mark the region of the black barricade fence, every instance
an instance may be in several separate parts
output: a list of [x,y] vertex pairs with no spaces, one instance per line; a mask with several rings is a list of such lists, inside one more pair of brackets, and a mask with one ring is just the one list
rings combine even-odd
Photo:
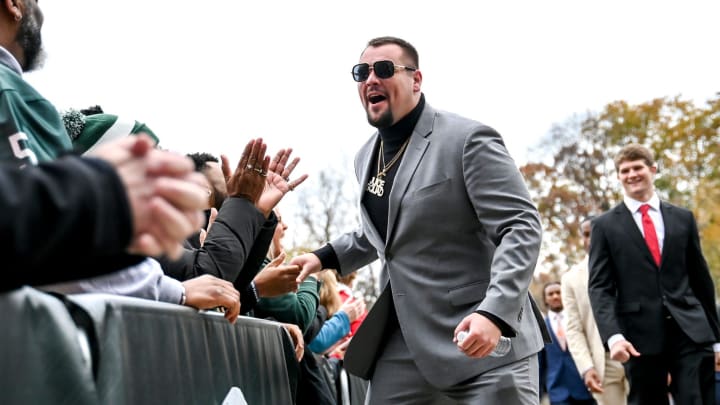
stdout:
[[218,313],[196,311],[190,308],[146,300],[100,294],[90,294],[56,297],[31,288],[23,288],[12,292],[0,294],[0,376],[0,402],[4,404],[53,403],[94,404],[219,404],[223,403],[259,405],[292,404],[297,371],[292,342],[283,327],[275,322],[243,317],[232,325]]

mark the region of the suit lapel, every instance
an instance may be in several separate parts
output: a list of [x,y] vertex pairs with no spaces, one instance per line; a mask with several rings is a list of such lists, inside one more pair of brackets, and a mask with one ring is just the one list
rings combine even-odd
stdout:
[[635,221],[632,214],[623,201],[615,207],[615,214],[619,217],[617,222],[622,229],[622,234],[627,235],[639,251],[643,252],[644,256],[655,266],[655,262],[646,243],[641,231]]
[[[648,247],[642,232],[634,220],[633,215],[624,203],[620,203],[616,208],[622,217],[618,222],[623,228],[624,234],[629,235],[632,241],[640,251],[642,251],[647,261],[648,261],[653,265],[655,269],[659,269]],[[666,219],[663,210],[664,223],[667,224],[667,219]],[[667,227],[664,234],[667,235]],[[662,252],[661,256],[665,256]],[[661,257],[661,265],[663,261]],[[661,209],[663,208],[661,202]]]
[[426,138],[432,132],[435,116],[435,112],[427,103],[414,129],[406,151],[401,161],[394,179],[388,202],[388,227],[386,247],[390,246],[400,204],[404,195],[407,192],[408,186],[418,166],[430,143]]
[[551,341],[550,344],[555,345],[558,349],[562,351],[562,349],[558,343],[558,339],[552,326],[552,323],[550,319],[549,315],[546,315],[544,319],[545,322],[547,326],[548,332],[551,337]]
[[661,265],[666,262],[666,258],[670,253],[671,249],[666,249],[667,246],[672,246],[670,239],[672,238],[674,229],[676,225],[674,219],[675,219],[673,207],[671,205],[661,201],[660,206],[660,210],[661,210],[664,228],[664,238],[663,247],[661,251]]

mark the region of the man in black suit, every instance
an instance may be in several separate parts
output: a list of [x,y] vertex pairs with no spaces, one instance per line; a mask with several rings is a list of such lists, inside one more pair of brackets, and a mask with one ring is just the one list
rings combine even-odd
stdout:
[[657,170],[651,151],[640,145],[632,144],[622,148],[615,160],[615,166],[625,194],[624,201],[593,221],[589,259],[589,292],[593,310],[601,336],[613,359],[623,362],[630,383],[629,404],[667,405],[667,375],[671,374],[670,390],[676,404],[714,404],[714,369],[713,344],[720,341],[720,327],[715,309],[715,296],[713,282],[701,249],[696,221],[690,211],[659,200],[654,190],[653,180]]

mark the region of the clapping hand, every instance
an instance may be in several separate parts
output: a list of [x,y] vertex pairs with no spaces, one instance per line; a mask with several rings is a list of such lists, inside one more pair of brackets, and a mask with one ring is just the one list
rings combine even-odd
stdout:
[[105,160],[114,167],[126,191],[133,224],[133,234],[128,249],[129,253],[151,256],[159,256],[164,254],[171,258],[178,258],[183,252],[182,241],[198,229],[203,221],[202,209],[207,205],[207,183],[203,175],[195,172],[192,161],[185,156],[165,151],[154,149],[154,140],[145,134],[123,138],[101,145],[87,155]]
[[355,298],[350,297],[342,304],[339,310],[346,313],[351,323],[360,317],[365,311],[366,307],[365,303],[363,299]]
[[[265,154],[267,147],[260,137],[248,142],[238,164],[234,173],[230,174],[228,161],[226,156],[222,156],[222,166],[223,172],[226,177],[228,195],[232,197],[239,197],[246,198],[260,209],[258,202],[265,188],[268,173],[269,159]],[[270,215],[270,210],[261,210],[266,217]]]
[[286,193],[293,190],[307,179],[308,175],[304,174],[293,180],[290,177],[301,158],[296,157],[288,164],[292,152],[292,148],[279,150],[268,166],[267,184],[263,192],[257,205],[262,212],[270,211],[276,206]]

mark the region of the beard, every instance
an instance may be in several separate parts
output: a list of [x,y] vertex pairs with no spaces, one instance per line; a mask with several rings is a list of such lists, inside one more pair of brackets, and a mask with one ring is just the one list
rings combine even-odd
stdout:
[[22,68],[24,72],[29,72],[42,66],[45,59],[45,55],[42,46],[41,28],[33,14],[29,14],[28,18],[23,19],[21,23],[16,37],[16,41],[20,46],[24,53],[24,61]]
[[373,120],[370,115],[369,111],[366,112],[368,122],[370,125],[379,129],[383,129],[392,126],[394,119],[392,112],[389,108],[380,115],[377,119]]

